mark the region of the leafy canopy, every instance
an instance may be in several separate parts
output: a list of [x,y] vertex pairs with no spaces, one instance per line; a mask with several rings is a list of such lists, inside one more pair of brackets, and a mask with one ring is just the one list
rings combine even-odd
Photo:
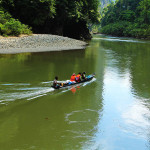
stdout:
[[141,38],[149,38],[150,36],[150,0],[117,0],[116,3],[111,3],[108,7],[104,9],[101,21],[102,30],[101,31],[102,33],[115,35],[120,36],[129,36]]

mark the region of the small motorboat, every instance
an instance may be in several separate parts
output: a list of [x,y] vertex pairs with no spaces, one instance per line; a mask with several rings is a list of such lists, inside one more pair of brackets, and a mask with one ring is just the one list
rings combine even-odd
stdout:
[[96,74],[93,74],[86,76],[86,79],[82,80],[79,82],[74,82],[62,83],[58,84],[60,85],[55,86],[51,86],[52,88],[57,89],[58,89],[70,86],[82,83],[87,82],[93,79],[95,75]]

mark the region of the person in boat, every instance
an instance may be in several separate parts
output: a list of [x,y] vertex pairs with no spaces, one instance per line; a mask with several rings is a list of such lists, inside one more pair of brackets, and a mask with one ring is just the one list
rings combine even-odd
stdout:
[[75,82],[76,77],[75,73],[73,73],[70,79],[71,82]]
[[76,75],[77,74],[73,73],[70,79],[69,85],[70,84],[77,82],[76,81]]
[[86,72],[83,72],[81,76],[82,80],[86,80]]
[[76,82],[80,82],[81,80],[81,73],[79,72],[75,79]]
[[55,88],[60,87],[60,83],[56,82],[58,81],[58,77],[56,75],[55,78],[53,82],[53,85]]

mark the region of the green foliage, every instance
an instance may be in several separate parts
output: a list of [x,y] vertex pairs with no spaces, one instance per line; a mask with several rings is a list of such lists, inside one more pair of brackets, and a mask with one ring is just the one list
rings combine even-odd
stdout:
[[147,28],[135,28],[131,30],[131,35],[132,37],[141,38],[150,38],[150,26]]
[[7,13],[5,13],[2,11],[0,11],[0,35],[6,35],[4,36],[9,35],[13,35],[17,36],[21,34],[29,34],[33,33],[30,31],[32,30],[28,28],[28,26],[23,24],[19,21],[14,19],[15,18],[11,18],[11,15]]
[[117,13],[113,11],[114,7],[114,3],[112,3],[108,5],[107,8],[104,8],[102,13],[103,13],[101,21],[101,25],[104,26],[108,24],[108,22],[111,23],[113,23],[115,18],[118,18],[116,17]]
[[[17,36],[21,34],[31,34],[31,31],[27,28],[29,27],[23,24],[21,24],[21,22],[12,18],[11,18],[9,22],[6,22],[3,26],[5,32],[6,28],[8,33],[6,34],[9,35],[13,35]],[[2,31],[3,33],[3,30]]]
[[137,9],[138,9],[140,15],[139,19],[140,23],[143,23],[150,24],[150,0],[144,0],[139,3],[140,4]]
[[120,21],[122,22],[118,22],[110,24],[109,24],[103,27],[101,30],[102,33],[109,34],[117,36],[123,36],[124,34],[124,29],[125,31],[126,27],[129,27],[127,26],[131,24],[130,23],[125,21]]
[[109,6],[113,5],[113,1],[111,0],[99,0],[98,9],[99,13],[98,22],[93,24],[94,23],[90,23],[88,27],[90,31],[90,32],[95,33],[99,33],[101,29],[101,27],[100,23],[101,19],[104,14],[104,12],[108,11],[108,8],[106,6],[110,5]]
[[108,34],[116,36],[124,36],[128,37],[143,38],[150,38],[150,25],[144,24],[143,23],[143,28],[140,28],[142,27],[138,25],[140,24],[128,22],[122,21],[124,22],[120,22],[109,24],[103,27],[100,31],[101,33]]
[[99,24],[95,24],[90,27],[90,31],[93,33],[99,33],[101,30],[101,26]]
[[122,11],[119,16],[119,20],[129,21],[132,22],[135,18],[136,15],[134,11],[130,10],[124,10],[126,11]]
[[118,0],[115,4],[111,4],[106,8],[104,9],[102,18],[101,23],[102,28],[101,32],[107,34],[109,34],[119,36],[126,36],[140,38],[149,38],[150,36],[150,0]]
[[6,24],[7,20],[9,20],[11,17],[12,16],[8,13],[4,13],[4,11],[0,11],[0,23],[4,24],[5,22]]
[[63,21],[73,20],[77,22],[82,21],[86,21],[87,23],[92,22],[97,22],[99,18],[98,5],[98,0],[67,0],[61,1],[63,0],[57,0],[56,3],[56,19]]
[[16,18],[20,20],[22,22],[26,23],[26,24],[35,26],[43,24],[47,18],[53,18],[55,14],[55,0],[23,0],[19,1],[13,0],[0,0],[2,1],[1,3],[2,7]]
[[98,0],[51,0],[35,0],[37,1],[29,0],[24,0],[20,1],[12,0],[2,0],[2,6],[14,16],[23,22],[24,22],[32,26],[34,26],[43,25],[47,20],[51,20],[54,19],[60,21],[60,23],[71,19],[76,20],[77,22],[82,20],[90,22],[97,22],[99,16],[98,7]]
[[[47,0],[23,0],[19,1],[15,0],[1,0],[1,5],[5,11],[7,11],[15,18],[16,18],[23,23],[28,25],[32,27],[33,31],[39,33],[53,33],[55,29],[59,32],[65,30],[64,28],[71,25],[73,26],[77,24],[83,24],[84,28],[87,28],[86,24],[91,23],[96,23],[99,21],[100,17],[98,9],[99,5],[99,0]],[[78,32],[81,32],[81,28],[80,31]]]

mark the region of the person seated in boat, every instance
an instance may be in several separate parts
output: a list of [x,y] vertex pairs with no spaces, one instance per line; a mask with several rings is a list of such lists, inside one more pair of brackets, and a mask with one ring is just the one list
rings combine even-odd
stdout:
[[70,79],[70,83],[75,83],[76,81],[76,79],[75,81],[76,77],[75,73],[73,73]]
[[75,79],[77,81],[75,82],[80,82],[81,80],[81,73],[79,72]]
[[82,80],[86,80],[86,72],[83,72],[81,76]]
[[55,78],[53,82],[53,85],[55,88],[60,87],[60,83],[57,82],[58,78],[56,75]]

